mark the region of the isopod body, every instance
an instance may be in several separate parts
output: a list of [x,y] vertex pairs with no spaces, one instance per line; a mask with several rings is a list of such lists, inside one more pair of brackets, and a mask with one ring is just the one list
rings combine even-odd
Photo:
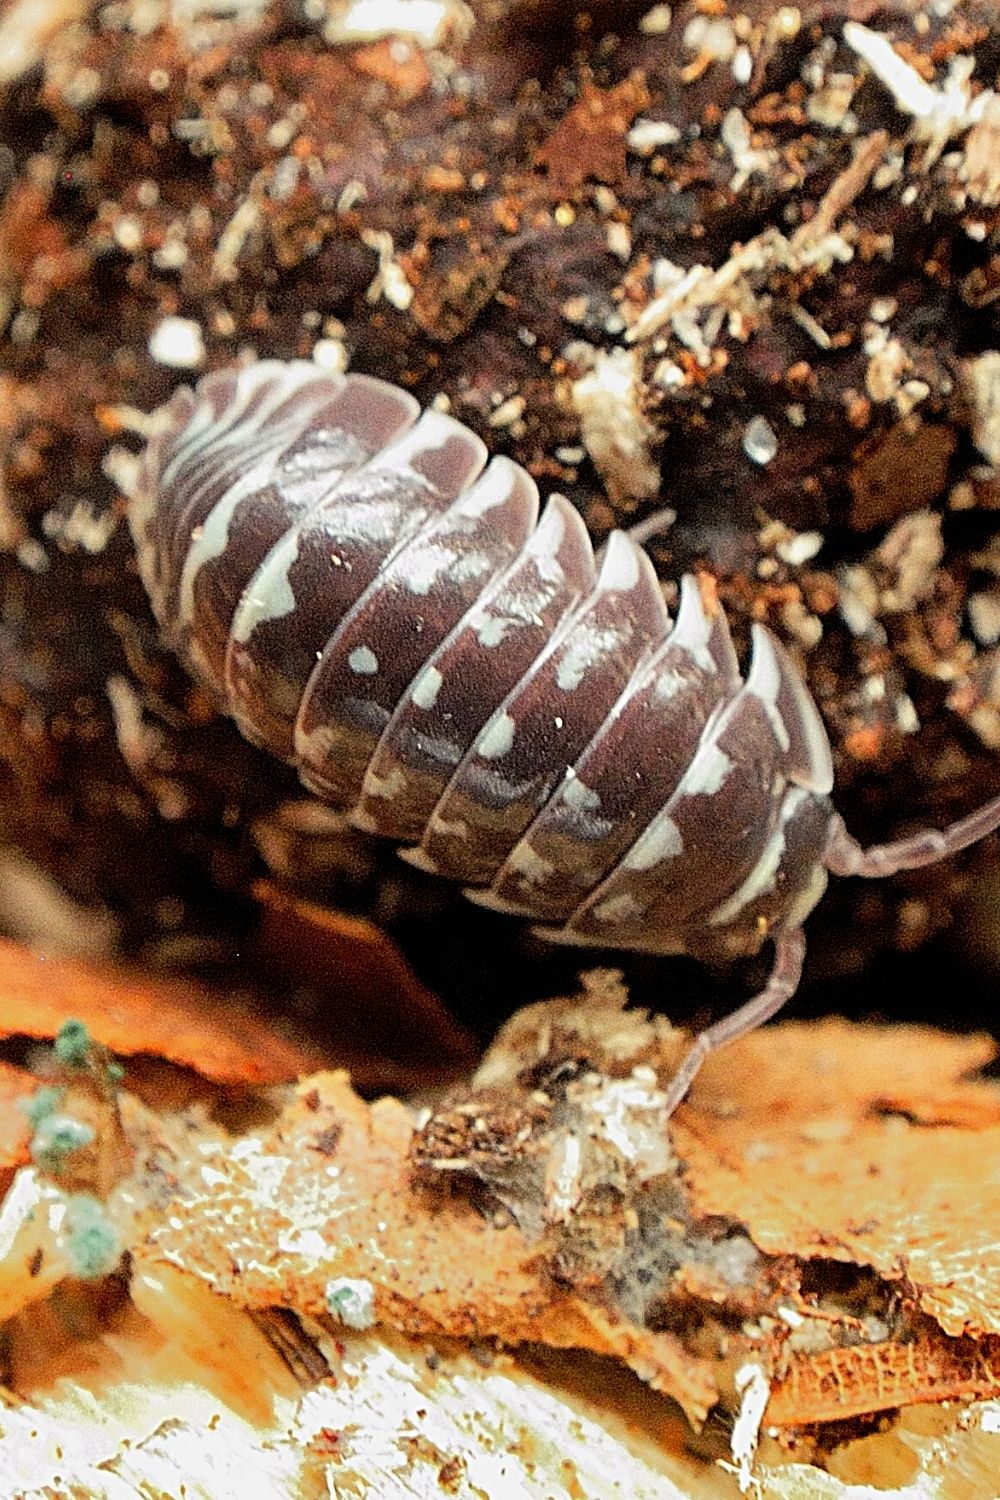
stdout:
[[[470,429],[384,381],[356,374],[332,375],[307,362],[265,362],[219,372],[174,393],[146,449],[130,511],[140,570],[163,636],[249,739],[293,764],[309,790],[347,810],[357,826],[399,842],[412,862],[463,883],[475,900],[526,916],[557,941],[716,958],[755,952],[769,936],[776,940],[776,966],[767,990],[721,1025],[727,1036],[771,1014],[796,987],[802,956],[801,924],[822,893],[828,870],[869,875],[920,863],[969,843],[1000,821],[996,803],[951,830],[864,852],[851,839],[830,803],[833,763],[821,717],[793,662],[766,627],[753,625],[749,667],[742,674],[722,610],[693,576],[684,577],[673,622],[648,557],[627,534],[615,532],[597,560],[579,516],[563,497],[552,495],[540,517],[537,487],[522,466],[488,452]],[[725,1037],[704,1033],[701,1051]]]

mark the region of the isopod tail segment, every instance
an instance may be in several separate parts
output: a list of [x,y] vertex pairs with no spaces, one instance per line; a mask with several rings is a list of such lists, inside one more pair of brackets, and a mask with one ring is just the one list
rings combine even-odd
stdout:
[[[877,879],[926,867],[961,852],[1000,828],[1000,795],[944,829],[926,829],[892,842],[863,847],[848,831],[840,815],[833,814],[823,863],[835,875]],[[771,1020],[795,994],[800,984],[806,950],[805,935],[800,926],[774,934],[774,963],[765,987],[741,1006],[698,1034],[682,1059],[665,1092],[664,1113],[668,1118],[685,1098],[705,1059],[713,1052]]]

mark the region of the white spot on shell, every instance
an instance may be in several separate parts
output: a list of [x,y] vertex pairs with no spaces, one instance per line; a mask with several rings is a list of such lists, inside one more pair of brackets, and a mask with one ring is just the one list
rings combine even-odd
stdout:
[[480,479],[462,500],[462,512],[469,517],[477,517],[509,500],[518,479],[517,470],[511,461],[498,457],[491,462]]
[[348,665],[351,671],[358,675],[375,675],[379,669],[378,659],[374,652],[367,646],[359,646],[348,655]]
[[577,777],[569,768],[561,792],[563,802],[575,810],[590,812],[600,811],[601,799],[599,794]]
[[593,662],[593,651],[588,649],[589,643],[585,641],[572,644],[561,660],[557,669],[556,680],[557,686],[563,691],[574,691],[583,679],[587,669]]
[[[288,616],[295,608],[295,596],[289,580],[291,569],[298,556],[298,536],[294,532],[276,545],[268,560],[268,566],[258,569],[238,606],[230,631],[233,642],[245,644],[259,624]],[[215,514],[214,510],[205,529],[212,524]],[[210,555],[218,555],[219,547],[214,542],[215,550]]]
[[681,582],[681,602],[674,629],[669,639],[670,646],[683,648],[704,672],[711,673],[717,671],[718,665],[709,648],[712,626],[696,579],[688,574]]
[[432,817],[429,826],[429,830],[436,838],[468,840],[469,835],[469,826],[467,822],[461,819],[449,820],[442,817]]
[[439,544],[431,544],[407,554],[401,559],[399,569],[402,580],[411,593],[422,597],[427,595],[440,577],[456,560],[456,554],[453,548]]
[[644,909],[628,891],[598,903],[593,909],[593,916],[598,922],[612,924],[620,923],[641,917],[644,913]]
[[782,716],[775,703],[767,700],[762,700],[769,721],[779,746],[783,752],[787,753],[790,748],[790,738],[787,727]]
[[747,690],[758,698],[765,710],[779,747],[786,754],[790,747],[790,739],[786,725],[777,708],[777,700],[783,681],[781,666],[770,634],[762,627],[755,625],[752,630],[753,654],[750,673],[747,680]]
[[615,530],[608,538],[599,582],[601,587],[610,590],[627,591],[635,588],[639,584],[642,556],[637,547],[625,533]]
[[668,701],[684,688],[686,680],[680,672],[665,670],[657,674],[655,689],[655,696],[663,701]]
[[419,847],[413,847],[396,850],[398,857],[413,867],[431,874],[436,874],[438,870],[437,862],[424,850]]
[[[383,777],[370,771],[366,774],[363,789],[364,795],[369,798],[390,801],[406,791],[408,780],[404,772],[398,767],[394,767]],[[352,813],[352,821],[357,821]]]
[[483,759],[499,759],[509,753],[514,741],[516,726],[514,719],[505,712],[495,717],[482,734],[476,747],[477,752]]
[[636,871],[647,871],[664,861],[678,857],[683,853],[684,845],[680,830],[672,818],[661,816],[648,827],[624,860],[625,868]]
[[508,631],[515,622],[511,620],[491,615],[486,615],[476,629],[476,637],[479,644],[485,648],[493,648],[502,642]]
[[621,641],[617,631],[595,629],[586,621],[573,630],[560,654],[556,674],[556,684],[562,691],[571,692],[579,686],[588,671],[604,656],[615,650]]
[[420,709],[429,710],[435,706],[443,680],[441,671],[432,665],[428,665],[418,677],[412,691],[412,703]]
[[699,752],[684,780],[682,791],[687,795],[712,795],[720,789],[733,769],[733,761],[717,745],[711,744]]
[[528,885],[538,885],[547,880],[554,872],[553,864],[536,853],[529,843],[522,841],[514,848],[509,857],[508,866],[511,871],[523,877]]

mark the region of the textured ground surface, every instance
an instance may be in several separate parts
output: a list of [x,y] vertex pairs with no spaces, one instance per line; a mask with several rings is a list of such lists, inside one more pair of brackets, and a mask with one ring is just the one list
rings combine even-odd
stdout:
[[[54,3],[5,13],[0,135],[0,837],[33,863],[4,865],[8,930],[30,927],[41,880],[49,917],[78,946],[124,946],[156,961],[232,960],[258,919],[250,881],[262,872],[390,924],[453,1003],[502,1011],[515,993],[566,978],[571,958],[540,959],[523,933],[400,869],[385,853],[330,837],[330,820],[303,802],[289,775],[254,752],[208,708],[158,646],[134,567],[117,484],[136,446],[127,409],[149,411],[183,378],[238,357],[307,355],[383,375],[435,398],[580,506],[595,536],[669,502],[679,519],[652,547],[665,579],[698,561],[714,571],[737,627],[765,618],[799,654],[835,741],[842,808],[862,834],[959,814],[993,788],[1000,735],[998,491],[997,176],[999,35],[989,0],[944,7],[874,4],[607,6],[574,16],[544,3],[443,4],[431,31],[366,34],[349,6],[275,6],[228,19],[128,0],[90,10]],[[949,919],[958,885],[952,871],[905,885],[836,892],[812,925],[820,968],[884,943],[910,949]],[[288,978],[284,955],[262,957]]]

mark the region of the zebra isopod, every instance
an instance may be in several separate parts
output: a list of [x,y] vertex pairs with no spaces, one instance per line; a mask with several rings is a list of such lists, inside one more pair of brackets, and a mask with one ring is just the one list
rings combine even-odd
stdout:
[[393,385],[361,374],[333,375],[306,361],[266,361],[218,372],[177,391],[156,419],[129,507],[140,571],[163,637],[249,740],[292,764],[309,791],[345,810],[358,827],[394,840],[411,863],[462,883],[473,900],[530,919],[554,941],[718,959],[737,958],[773,940],[776,960],[765,990],[698,1038],[672,1085],[670,1108],[682,1097],[706,1051],[772,1016],[798,986],[804,950],[802,923],[823,893],[828,873],[879,875],[945,858],[1000,824],[1000,798],[952,827],[863,851],[832,807],[833,761],[822,719],[797,668],[773,633],[755,623],[747,669],[741,672],[725,616],[705,580],[684,576],[673,621],[647,554],[625,533],[614,531],[598,559],[577,511],[553,494],[541,514],[537,487],[523,466],[488,452],[472,430]]

